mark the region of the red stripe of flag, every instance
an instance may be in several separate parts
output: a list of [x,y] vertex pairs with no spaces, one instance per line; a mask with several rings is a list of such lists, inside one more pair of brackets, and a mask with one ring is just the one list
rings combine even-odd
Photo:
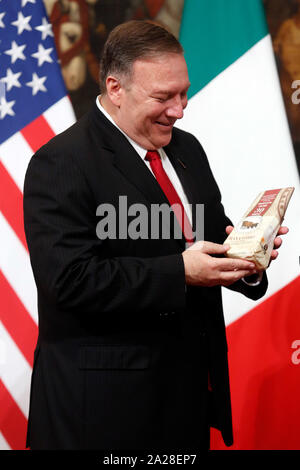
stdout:
[[0,161],[0,179],[1,195],[0,206],[4,216],[26,249],[27,251],[27,246],[24,229],[23,218],[23,197],[22,193],[2,163]]
[[1,321],[18,347],[32,368],[33,365],[33,354],[37,338],[38,329],[36,324],[29,314],[0,270],[0,287],[1,309]]
[[33,151],[35,152],[43,145],[48,142],[51,138],[55,136],[55,134],[44,117],[42,115],[36,119],[29,124],[20,131],[23,136]]
[[[299,392],[300,388],[300,366],[299,359],[300,351],[295,351],[295,344],[299,344],[300,338],[299,313],[300,296],[300,277],[298,277],[227,327],[227,334],[229,349],[229,364],[231,388],[234,436],[234,445],[228,449],[247,450],[300,450],[299,420],[300,412]],[[226,450],[218,432],[212,431],[212,449]]]
[[21,410],[12,397],[0,378],[0,401],[1,405],[0,422],[0,429],[5,439],[13,450],[25,450],[26,440],[27,420]]

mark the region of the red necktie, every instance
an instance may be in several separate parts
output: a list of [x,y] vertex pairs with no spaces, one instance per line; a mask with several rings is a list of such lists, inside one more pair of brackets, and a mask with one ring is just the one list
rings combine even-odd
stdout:
[[184,207],[175,189],[163,168],[161,160],[159,153],[155,150],[156,151],[148,151],[146,155],[146,160],[150,162],[151,168],[158,182],[166,196],[173,210],[187,242],[191,244],[194,242],[194,238],[191,225],[184,209]]

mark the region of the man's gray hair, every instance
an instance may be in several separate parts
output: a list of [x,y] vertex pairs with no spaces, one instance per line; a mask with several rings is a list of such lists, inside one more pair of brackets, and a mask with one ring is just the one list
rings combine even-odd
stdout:
[[105,95],[106,89],[106,80],[109,75],[114,75],[119,79],[123,78],[127,79],[131,77],[133,63],[137,60],[156,57],[168,53],[183,53],[183,48],[175,36],[163,27],[151,21],[139,20],[133,20],[120,24],[111,31],[104,46],[102,57],[100,63],[100,92]]

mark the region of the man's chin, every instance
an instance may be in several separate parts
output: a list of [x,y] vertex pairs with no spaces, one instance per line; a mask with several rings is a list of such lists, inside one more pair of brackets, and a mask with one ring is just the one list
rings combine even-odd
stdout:
[[152,144],[156,147],[154,148],[159,148],[167,146],[170,142],[172,137],[172,128],[168,133],[164,133],[164,134],[152,139]]

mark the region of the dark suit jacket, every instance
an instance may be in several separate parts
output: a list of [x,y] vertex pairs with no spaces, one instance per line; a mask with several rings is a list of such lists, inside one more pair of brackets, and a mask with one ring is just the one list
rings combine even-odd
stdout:
[[[150,209],[150,203],[163,204],[167,201],[156,180],[121,132],[95,107],[73,126],[50,141],[33,156],[26,174],[24,190],[24,213],[26,233],[33,271],[38,290],[39,334],[33,369],[27,444],[33,449],[137,449],[198,448],[205,437],[208,420],[220,429],[227,446],[232,443],[231,415],[227,363],[227,349],[220,288],[186,287],[182,251],[186,248],[182,239],[99,239],[96,235],[97,218],[96,211],[99,204],[109,203],[116,207],[118,221],[118,203],[120,195],[127,196],[127,204],[142,203]],[[205,239],[219,243],[225,239],[225,226],[231,222],[224,214],[219,191],[202,147],[192,135],[174,128],[172,141],[165,149],[182,183],[190,203],[205,203]],[[249,287],[241,281],[231,287],[255,300],[265,293],[267,281],[265,276],[259,287]],[[211,395],[207,390],[208,368],[212,387]]]

